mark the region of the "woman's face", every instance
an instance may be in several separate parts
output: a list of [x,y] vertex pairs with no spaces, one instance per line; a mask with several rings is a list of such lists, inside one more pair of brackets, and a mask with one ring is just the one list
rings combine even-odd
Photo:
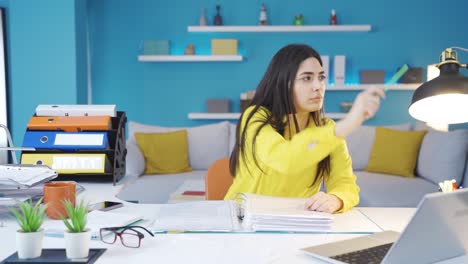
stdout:
[[322,108],[325,90],[325,83],[326,77],[323,69],[319,62],[316,58],[308,58],[301,63],[297,72],[293,86],[294,102],[297,113],[301,113],[318,111]]

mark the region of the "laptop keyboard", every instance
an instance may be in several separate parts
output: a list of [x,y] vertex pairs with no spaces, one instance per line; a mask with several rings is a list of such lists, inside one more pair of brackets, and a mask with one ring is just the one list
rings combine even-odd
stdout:
[[376,264],[381,263],[384,257],[392,245],[394,243],[391,243],[378,246],[352,252],[344,254],[333,256],[330,258],[337,260],[347,263],[354,264]]

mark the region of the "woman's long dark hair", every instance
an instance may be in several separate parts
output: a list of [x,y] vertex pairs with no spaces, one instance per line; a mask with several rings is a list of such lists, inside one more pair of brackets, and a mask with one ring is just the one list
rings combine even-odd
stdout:
[[[264,119],[257,121],[261,123],[253,138],[252,147],[253,158],[257,167],[262,171],[255,153],[256,139],[261,129],[267,125],[270,125],[283,136],[287,125],[291,129],[290,124],[294,123],[295,131],[300,131],[298,123],[295,114],[297,111],[294,104],[293,87],[297,72],[301,63],[309,58],[316,58],[322,66],[321,58],[317,51],[307,45],[297,44],[291,44],[280,49],[273,57],[264,75],[257,88],[253,99],[250,106],[255,106],[247,117],[243,131],[240,131],[242,121],[245,111],[241,116],[237,124],[236,135],[236,142],[230,157],[230,171],[234,178],[240,162],[240,154],[245,160],[246,156],[245,142],[246,134],[246,128],[254,114],[262,107],[268,109],[269,113],[265,114]],[[329,175],[330,171],[330,156],[328,156],[319,162],[316,176],[311,186]],[[323,108],[318,111],[309,113],[316,126],[323,126],[325,123]],[[293,120],[290,120],[291,113]],[[286,121],[283,120],[286,116]]]

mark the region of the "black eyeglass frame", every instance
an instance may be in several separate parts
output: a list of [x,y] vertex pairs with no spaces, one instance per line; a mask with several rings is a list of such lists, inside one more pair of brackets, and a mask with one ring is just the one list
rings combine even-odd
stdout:
[[[140,226],[122,226],[118,227],[108,227],[100,228],[100,239],[103,243],[110,244],[114,244],[116,241],[118,236],[119,237],[122,245],[126,247],[133,248],[139,248],[141,245],[141,240],[145,237],[143,233],[137,230],[136,229],[136,228],[140,228],[144,230],[149,234],[154,237],[154,234],[150,231],[144,227]],[[138,246],[134,247],[126,245],[122,236],[126,230],[130,230],[134,231],[137,235],[139,239],[138,244]],[[104,237],[103,232],[106,232],[104,231],[109,231],[113,232],[114,236],[114,240],[112,242],[108,241],[106,241],[102,238]]]

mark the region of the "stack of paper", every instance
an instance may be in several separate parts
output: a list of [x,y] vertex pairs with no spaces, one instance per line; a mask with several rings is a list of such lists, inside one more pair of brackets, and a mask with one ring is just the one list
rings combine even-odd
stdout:
[[327,232],[331,231],[334,218],[332,214],[307,210],[304,207],[307,199],[299,198],[294,198],[274,197],[250,194],[244,194],[244,227],[249,228],[253,231],[276,231],[299,232]]
[[302,198],[291,198],[277,197],[249,194],[240,194],[237,200],[223,201],[200,201],[163,205],[156,213],[153,227],[154,231],[203,231],[226,232],[254,232],[261,231],[284,232],[339,233],[370,233],[383,231],[356,208],[344,213],[335,215],[307,210],[304,208],[306,199]]
[[161,209],[157,213],[153,227],[154,231],[172,231],[176,230],[191,231],[222,231],[227,232],[236,230],[233,219],[237,219],[233,214],[232,203],[228,201],[203,201],[201,202],[192,202],[173,204],[162,205]]
[[45,182],[57,177],[57,171],[53,170],[46,166],[28,165],[0,165],[0,185],[7,186],[5,187],[12,186],[19,187],[23,186],[28,187],[34,186],[34,185]]

